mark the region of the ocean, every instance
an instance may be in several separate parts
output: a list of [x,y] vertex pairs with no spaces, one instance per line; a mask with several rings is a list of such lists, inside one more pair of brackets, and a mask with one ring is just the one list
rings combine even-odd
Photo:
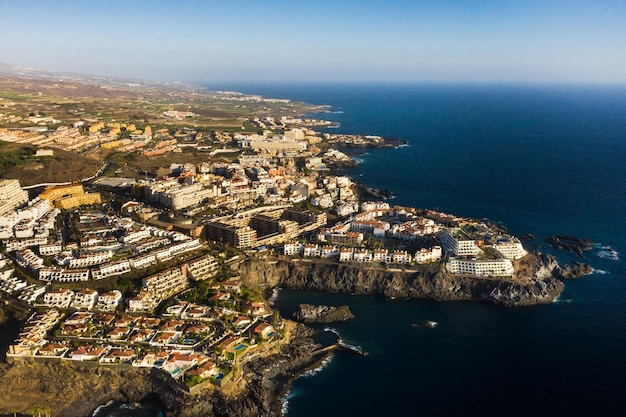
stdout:
[[[503,223],[514,235],[535,234],[528,248],[556,253],[561,261],[578,260],[569,253],[557,252],[545,246],[544,239],[556,233],[587,238],[617,250],[622,259],[617,261],[599,257],[598,249],[584,254],[597,273],[577,280],[567,281],[561,299],[550,305],[508,309],[470,302],[437,302],[429,300],[391,300],[375,297],[282,290],[276,304],[286,317],[301,303],[348,305],[357,318],[332,326],[347,343],[359,346],[369,354],[365,357],[338,351],[324,368],[295,382],[284,403],[287,417],[328,416],[442,416],[476,414],[485,416],[570,415],[620,415],[626,407],[626,269],[623,259],[626,248],[626,88],[583,86],[385,85],[353,85],[232,86],[245,92],[332,106],[330,114],[313,115],[339,122],[338,132],[406,138],[410,146],[396,149],[367,150],[357,153],[359,165],[346,174],[369,186],[393,191],[395,204],[434,209]],[[419,326],[426,319],[440,323],[433,330]]]
[[[356,318],[331,325],[344,341],[368,352],[367,357],[338,351],[325,366],[296,380],[283,403],[288,417],[325,416],[441,416],[479,414],[485,416],[570,415],[619,416],[626,407],[626,251],[626,87],[577,86],[389,85],[208,85],[206,86],[332,106],[329,113],[312,116],[333,120],[341,126],[328,131],[407,138],[408,147],[357,151],[358,166],[344,173],[369,186],[392,191],[397,204],[437,210],[500,222],[516,235],[535,234],[535,240],[527,243],[528,248],[555,253],[561,261],[578,260],[573,255],[547,248],[543,240],[553,234],[571,234],[617,249],[620,261],[599,257],[600,247],[584,254],[596,273],[567,283],[559,301],[548,305],[508,309],[471,302],[439,302],[282,290],[276,305],[287,318],[299,303],[349,305]],[[439,322],[436,328],[421,327],[425,319]]]

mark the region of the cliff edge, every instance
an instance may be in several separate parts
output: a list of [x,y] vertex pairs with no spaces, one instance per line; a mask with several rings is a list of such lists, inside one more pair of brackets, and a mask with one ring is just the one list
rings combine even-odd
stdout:
[[470,300],[505,306],[518,306],[551,303],[561,292],[564,284],[553,274],[558,263],[552,264],[538,255],[530,254],[516,268],[516,275],[512,278],[481,278],[472,276],[448,274],[440,264],[418,265],[404,269],[396,268],[386,268],[382,266],[345,264],[322,259],[292,259],[282,256],[250,257],[238,268],[243,281],[247,286],[272,288],[278,286],[293,289],[298,289],[378,295],[389,297],[427,298],[441,301]]

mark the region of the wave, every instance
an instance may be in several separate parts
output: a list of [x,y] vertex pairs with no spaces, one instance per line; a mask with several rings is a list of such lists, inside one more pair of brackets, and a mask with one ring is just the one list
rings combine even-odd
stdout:
[[115,401],[111,400],[110,401],[103,405],[98,406],[94,411],[92,414],[92,417],[97,417],[102,411],[108,407],[110,407],[114,402]]
[[592,274],[596,274],[603,275],[610,274],[610,271],[598,269],[592,268]]
[[566,303],[568,304],[573,302],[573,299],[569,298],[565,299],[561,299],[558,295],[554,300],[553,303],[558,304],[562,303]]
[[318,367],[308,370],[301,375],[301,377],[309,377],[313,376],[317,374],[327,367],[330,362],[332,361],[333,356],[331,355],[326,358],[322,361]]
[[[292,388],[282,397],[280,401],[281,407],[281,415],[284,416],[288,414],[289,404],[290,400],[298,396],[297,391]],[[320,365],[301,374],[299,378],[307,378],[313,376],[317,374],[327,367],[331,361],[333,356],[329,356],[323,360]]]
[[288,413],[289,403],[290,399],[297,397],[297,393],[293,388],[287,392],[281,399],[280,401],[281,405],[281,415],[284,416]]
[[329,332],[334,333],[338,338],[342,338],[341,337],[337,330],[333,328],[329,327],[324,327],[324,329],[322,329],[326,332]]
[[268,304],[271,306],[273,306],[278,299],[281,288],[277,287],[272,290],[272,294],[271,295],[268,299]]
[[619,259],[619,253],[610,246],[600,243],[594,243],[592,248],[597,249],[595,254],[600,258],[608,259],[618,261]]

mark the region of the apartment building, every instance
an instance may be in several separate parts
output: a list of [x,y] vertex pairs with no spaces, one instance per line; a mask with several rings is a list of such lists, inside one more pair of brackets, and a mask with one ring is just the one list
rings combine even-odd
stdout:
[[217,271],[219,265],[216,258],[210,255],[205,255],[205,256],[195,259],[187,263],[187,274],[189,278],[195,281],[213,278]]
[[437,235],[438,240],[441,242],[444,249],[453,256],[476,256],[482,253],[482,251],[478,245],[476,240],[471,238],[459,228],[446,228]]
[[160,300],[170,297],[170,296],[187,288],[189,284],[187,277],[186,268],[182,267],[183,268],[172,268],[143,279],[143,290],[153,294]]
[[71,290],[67,290],[60,289],[56,290],[52,290],[45,293],[43,299],[43,303],[49,307],[64,308],[68,308],[74,297],[74,292]]
[[94,290],[85,289],[78,291],[74,294],[74,297],[71,303],[71,307],[80,310],[92,310],[96,304],[98,299],[98,292]]
[[113,290],[113,291],[101,294],[97,297],[97,302],[94,308],[94,310],[111,312],[116,310],[122,299],[122,293],[118,290]]
[[18,207],[24,204],[28,201],[28,192],[22,189],[18,180],[12,179],[0,179],[0,216],[13,212]]

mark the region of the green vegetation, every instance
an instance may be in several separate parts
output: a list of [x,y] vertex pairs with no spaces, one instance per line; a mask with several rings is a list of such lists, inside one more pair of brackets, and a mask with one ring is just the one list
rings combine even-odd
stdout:
[[35,153],[34,148],[27,147],[19,148],[8,143],[0,141],[0,175],[5,173],[8,168],[23,165],[29,161]]

